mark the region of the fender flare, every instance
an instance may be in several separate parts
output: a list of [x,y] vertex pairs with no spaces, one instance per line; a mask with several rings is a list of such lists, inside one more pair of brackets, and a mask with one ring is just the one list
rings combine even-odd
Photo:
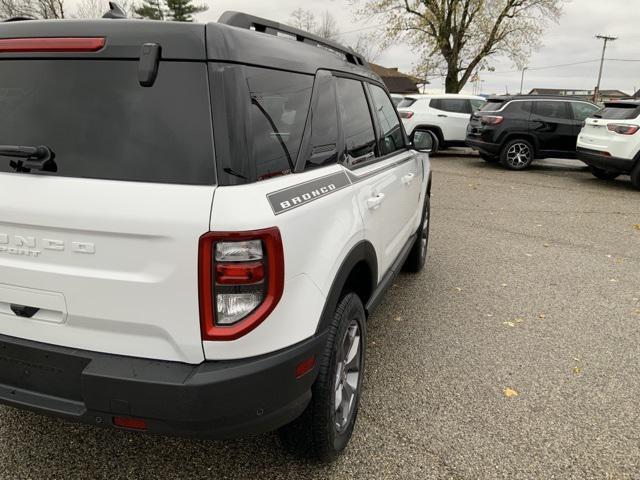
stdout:
[[[346,256],[338,270],[326,299],[324,307],[321,314],[316,333],[320,333],[326,330],[332,322],[334,313],[340,300],[341,295],[348,279],[356,266],[362,262],[368,267],[370,274],[370,284],[366,286],[370,294],[376,289],[378,280],[378,264],[376,252],[372,244],[367,241],[361,241],[352,248]],[[368,299],[362,299],[364,305]]]

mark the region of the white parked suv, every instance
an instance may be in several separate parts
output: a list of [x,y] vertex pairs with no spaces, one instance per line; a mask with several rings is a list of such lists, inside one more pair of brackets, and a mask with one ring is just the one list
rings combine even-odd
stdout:
[[[425,263],[429,230],[431,174],[428,155],[413,149],[382,81],[355,52],[315,36],[256,17],[228,11],[217,23],[199,24],[129,20],[16,21],[0,24],[0,402],[95,425],[163,433],[229,437],[279,429],[284,444],[329,461],[346,447],[355,425],[365,365],[366,320],[401,269],[418,272]],[[114,8],[109,17],[123,16]]]
[[454,94],[444,94],[440,95],[409,95],[397,107],[403,122],[405,129],[411,140],[418,136],[414,132],[427,132],[429,135],[420,134],[420,144],[426,147],[431,146],[430,151],[434,154],[439,150],[457,146],[465,146],[467,130],[471,115],[482,107],[487,102],[484,98],[470,95]]
[[634,100],[605,103],[605,107],[586,120],[577,141],[577,152],[578,158],[589,165],[593,175],[601,179],[613,179],[622,174],[629,174],[634,187],[640,190],[640,124],[640,101]]

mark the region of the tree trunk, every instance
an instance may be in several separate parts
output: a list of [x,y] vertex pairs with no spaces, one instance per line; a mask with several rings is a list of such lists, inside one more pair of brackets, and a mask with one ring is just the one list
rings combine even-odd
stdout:
[[458,77],[458,72],[449,70],[446,77],[445,82],[445,93],[459,93],[461,86]]

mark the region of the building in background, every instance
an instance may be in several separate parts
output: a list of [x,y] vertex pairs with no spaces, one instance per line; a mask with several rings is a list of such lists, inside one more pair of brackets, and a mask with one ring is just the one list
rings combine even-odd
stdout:
[[390,92],[396,94],[415,94],[420,93],[419,86],[425,85],[425,79],[421,79],[410,75],[399,72],[398,68],[387,68],[373,63],[369,63],[370,68],[378,75],[380,76]]

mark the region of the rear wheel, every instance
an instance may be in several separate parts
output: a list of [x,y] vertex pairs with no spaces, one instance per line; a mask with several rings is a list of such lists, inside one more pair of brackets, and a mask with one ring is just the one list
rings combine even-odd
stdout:
[[632,185],[637,189],[640,190],[640,161],[637,161],[635,165],[630,174],[631,180]]
[[503,147],[501,151],[500,160],[503,165],[509,169],[514,170],[523,170],[529,167],[534,158],[534,150],[532,145],[528,141],[520,139],[515,139],[507,142]]
[[618,172],[604,170],[596,167],[590,166],[590,170],[593,175],[597,178],[604,180],[612,180],[620,176],[620,173]]
[[340,301],[335,311],[324,352],[318,357],[319,375],[312,388],[312,399],[302,416],[290,424],[283,427],[278,432],[283,446],[289,450],[307,457],[327,462],[335,460],[346,447],[352,435],[357,416],[365,364],[366,326],[366,318],[363,305],[359,297],[353,293],[348,293]]
[[425,264],[427,255],[430,226],[430,195],[428,192],[425,200],[425,204],[423,208],[422,219],[418,235],[406,260],[403,266],[403,270],[414,273],[420,272],[423,268]]

